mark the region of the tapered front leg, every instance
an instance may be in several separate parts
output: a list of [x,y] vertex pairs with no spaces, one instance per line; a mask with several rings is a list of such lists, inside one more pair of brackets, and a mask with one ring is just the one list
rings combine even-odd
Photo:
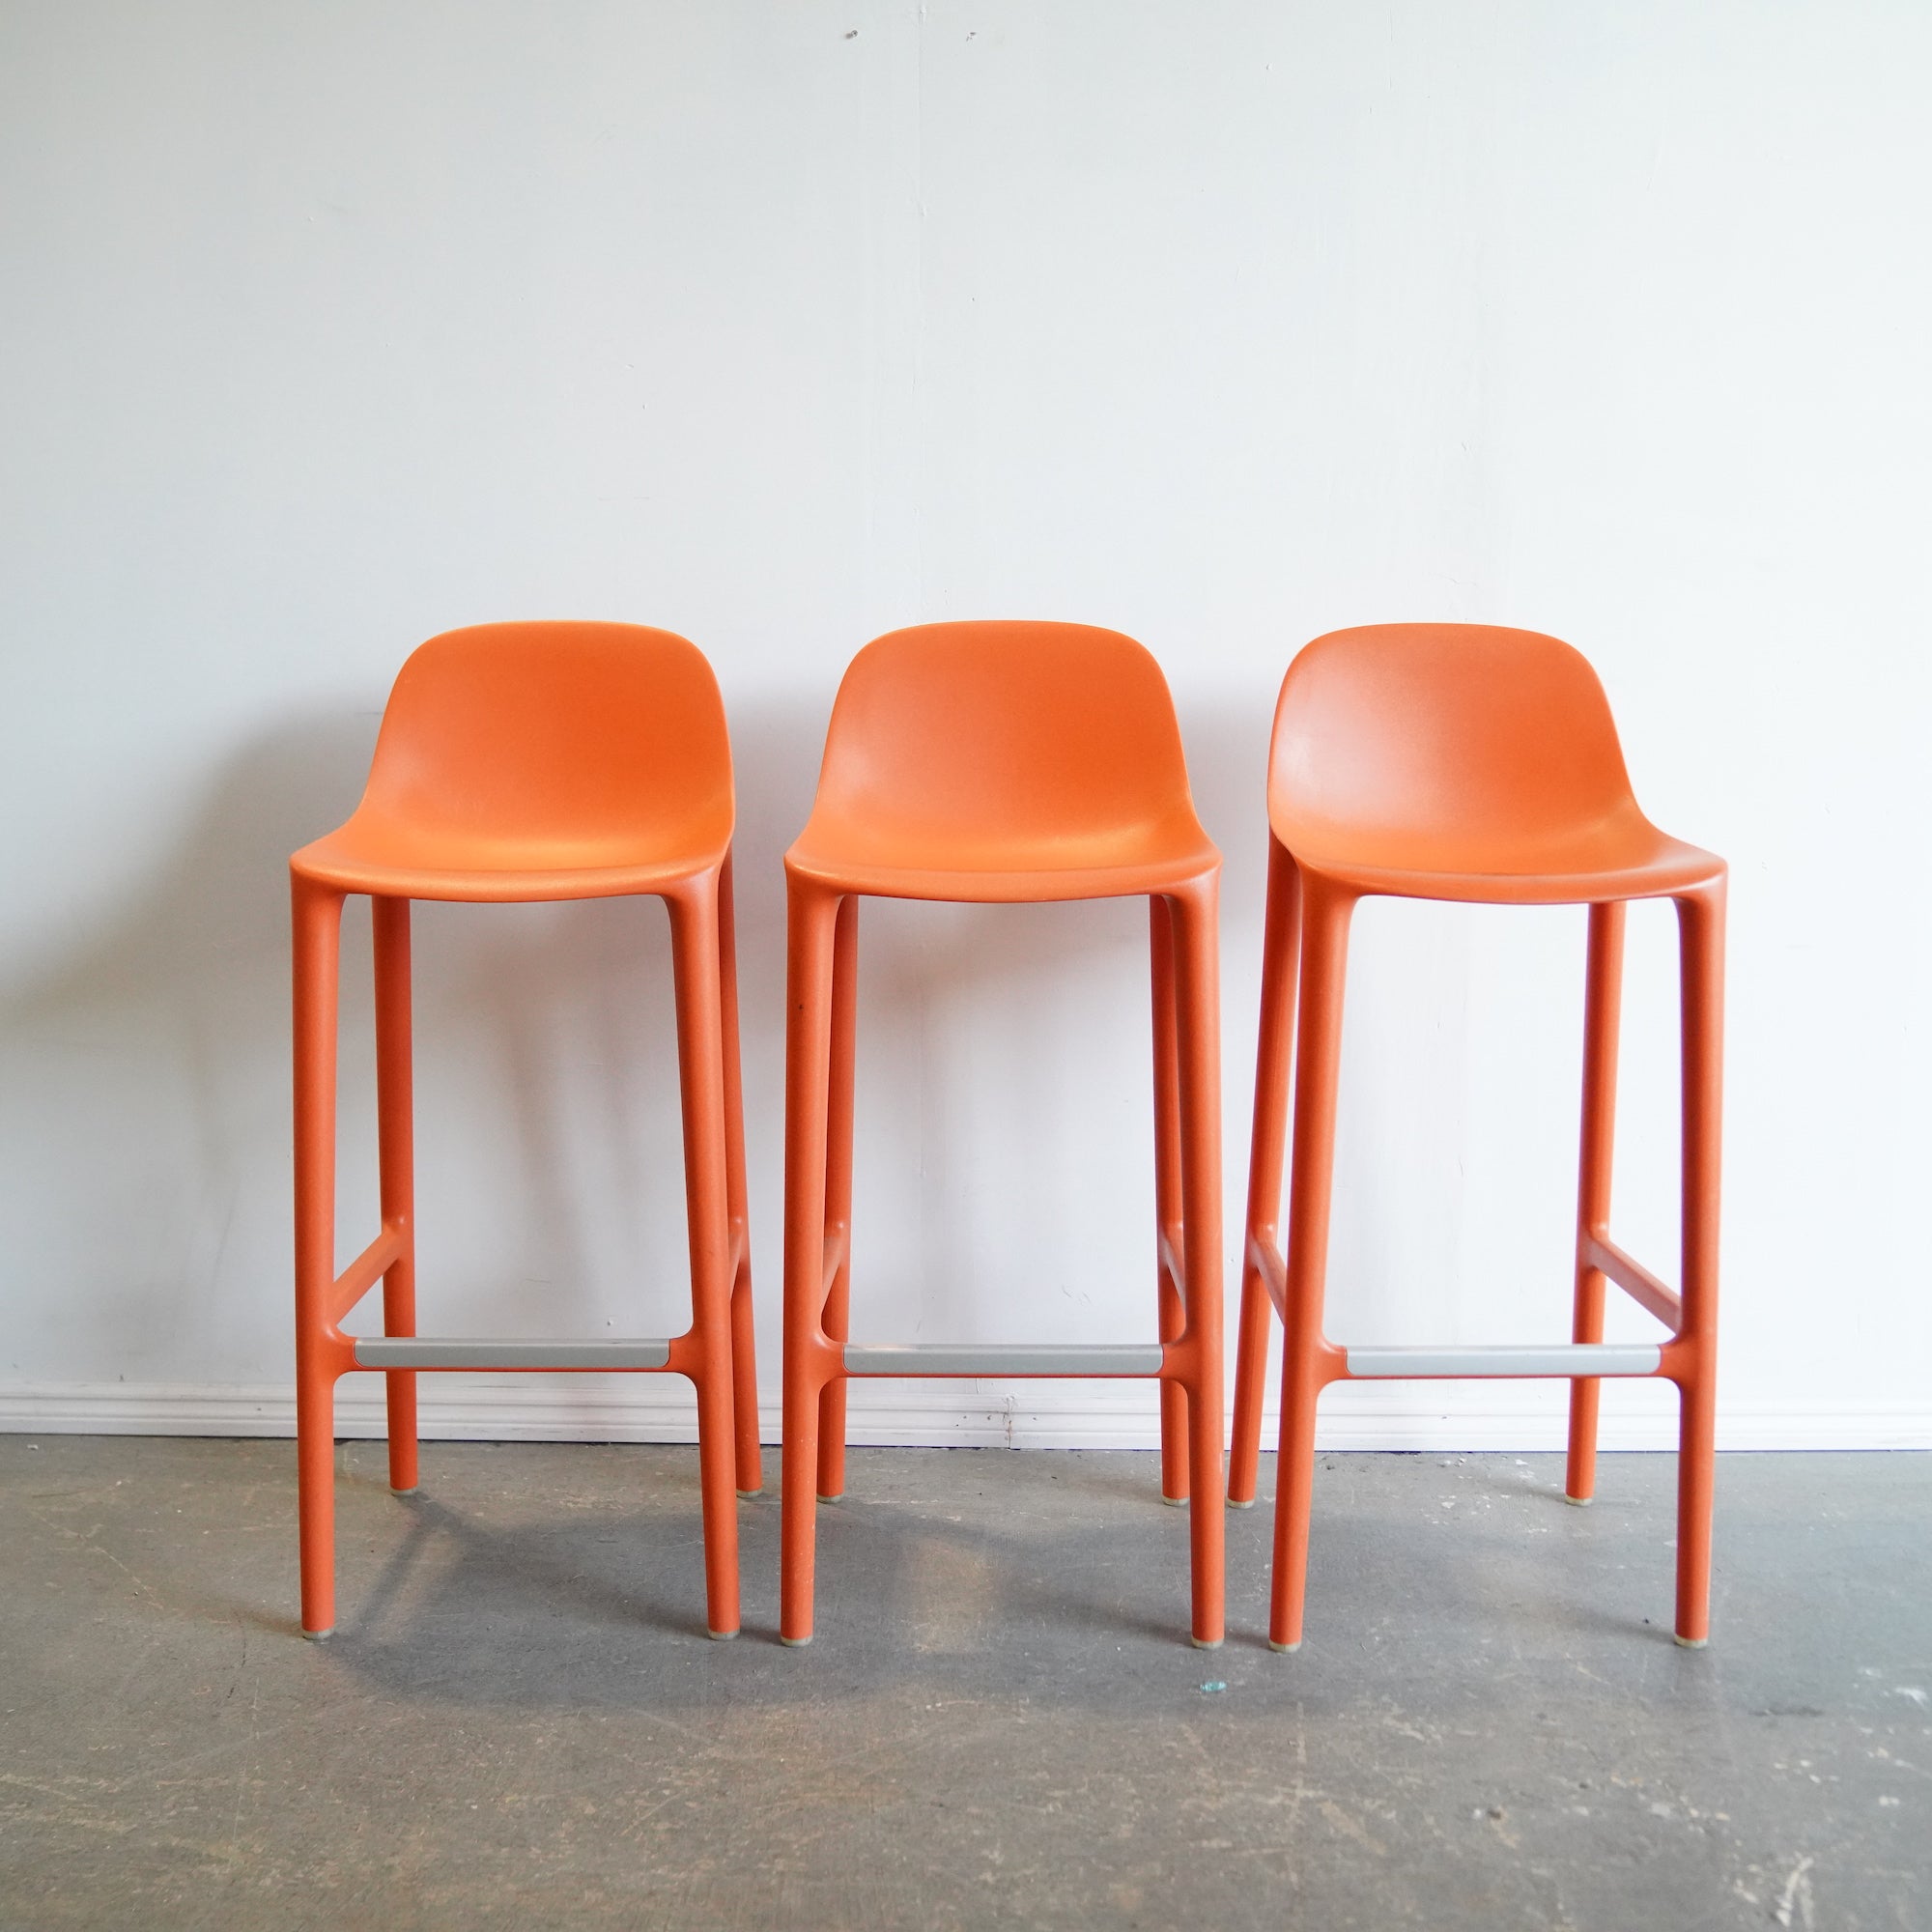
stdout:
[[820,1396],[832,1370],[821,1323],[825,1286],[825,1221],[831,1016],[838,896],[793,879],[789,880],[786,1046],[785,1241],[781,1523],[781,1638],[788,1645],[803,1645],[812,1636],[818,1422]]
[[1682,1329],[1672,1353],[1679,1363],[1680,1435],[1676,1637],[1684,1646],[1700,1647],[1708,1640],[1715,1463],[1716,1373],[1721,1160],[1725,879],[1679,900],[1683,1110],[1682,1132]]
[[304,1636],[323,1639],[334,1627],[333,1386],[337,1372],[327,1347],[334,1280],[335,1147],[339,935],[343,895],[296,876],[293,881],[293,1071],[294,1075],[296,1345],[301,1626]]
[[1276,1651],[1295,1651],[1302,1639],[1317,1406],[1322,1379],[1322,1317],[1349,930],[1354,899],[1304,871],[1299,1028],[1296,1047],[1295,1104],[1285,1289],[1286,1314],[1269,1642]]
[[1273,1304],[1252,1250],[1257,1241],[1276,1246],[1287,1130],[1289,1082],[1293,1059],[1300,920],[1299,877],[1290,853],[1270,835],[1260,1018],[1245,1234],[1240,1260],[1242,1281],[1228,1501],[1236,1507],[1251,1507],[1256,1492],[1266,1357]]
[[[840,1254],[826,1295],[819,1324],[830,1341],[842,1346],[849,1338],[850,1234],[853,1172],[858,939],[858,897],[850,895],[839,902],[835,929],[829,1049],[824,1230],[830,1236],[842,1238]],[[847,1378],[837,1373],[826,1383],[819,1399],[819,1434],[816,1489],[819,1501],[838,1501],[844,1492]]]
[[[1611,1198],[1620,1012],[1626,905],[1617,900],[1590,906],[1585,998],[1585,1029],[1573,1341],[1585,1345],[1603,1341],[1606,1279],[1585,1257],[1581,1248],[1585,1236],[1607,1240]],[[1573,1503],[1585,1504],[1593,1497],[1601,1382],[1597,1378],[1577,1378],[1571,1383],[1566,1495]]]
[[1186,1368],[1191,1492],[1192,1637],[1197,1647],[1215,1648],[1224,1640],[1225,1532],[1221,1199],[1219,985],[1216,880],[1210,878],[1171,901],[1175,936],[1177,1034],[1184,1245],[1181,1258],[1186,1323],[1181,1343]]
[[[1158,1336],[1163,1345],[1179,1341],[1187,1320],[1180,1290],[1173,1276],[1164,1248],[1171,1247],[1177,1257],[1185,1245],[1174,921],[1171,907],[1162,895],[1150,898],[1153,1070],[1153,1122],[1156,1220],[1156,1283]],[[1161,1493],[1164,1501],[1178,1505],[1188,1500],[1188,1393],[1179,1380],[1164,1378],[1160,1385]]]
[[708,1626],[712,1637],[736,1636],[740,1620],[731,1336],[732,1252],[726,1148],[724,1037],[717,881],[711,874],[668,897],[672,936],[694,1320],[697,1350],[696,1388]]
[[[397,1257],[383,1277],[384,1334],[409,1337],[416,1333],[413,1174],[411,913],[408,899],[377,896],[372,903],[381,1211],[384,1229],[395,1232],[399,1244]],[[398,1495],[412,1493],[418,1484],[417,1377],[413,1370],[385,1371],[390,1487]]]

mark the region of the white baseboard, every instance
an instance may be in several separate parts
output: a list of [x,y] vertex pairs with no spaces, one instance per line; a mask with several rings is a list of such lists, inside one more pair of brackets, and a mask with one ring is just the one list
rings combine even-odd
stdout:
[[[853,1444],[969,1447],[1145,1449],[1158,1445],[1157,1401],[1150,1383],[1059,1381],[945,1384],[880,1381],[850,1385],[847,1434]],[[425,1375],[420,1378],[420,1435],[450,1440],[687,1442],[695,1440],[695,1409],[689,1386],[673,1377],[506,1377]],[[1550,1450],[1564,1447],[1565,1385],[1559,1382],[1342,1384],[1323,1395],[1317,1442],[1329,1450]],[[0,1432],[24,1433],[279,1437],[294,1435],[294,1394],[288,1385],[117,1383],[0,1383]],[[1932,1448],[1932,1404],[1774,1399],[1720,1403],[1718,1446],[1731,1450],[1869,1450]],[[1605,1384],[1600,1440],[1605,1450],[1658,1450],[1675,1447],[1675,1401],[1667,1385]],[[373,1376],[355,1376],[338,1386],[337,1434],[356,1438],[384,1435],[382,1383]],[[768,1443],[778,1440],[778,1406],[761,1405],[761,1429]],[[1271,1406],[1264,1417],[1264,1447],[1272,1446],[1278,1418]]]

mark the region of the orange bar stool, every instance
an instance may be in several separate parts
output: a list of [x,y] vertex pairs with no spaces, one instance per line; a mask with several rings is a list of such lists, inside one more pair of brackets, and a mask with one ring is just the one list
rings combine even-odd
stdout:
[[[786,856],[789,946],[781,1635],[795,1646],[812,1636],[816,1499],[837,1500],[844,1487],[845,1391],[850,1377],[1148,1377],[1161,1379],[1163,1493],[1198,1499],[1191,1520],[1193,1641],[1212,1648],[1223,1636],[1222,1365],[1216,852],[1194,814],[1178,726],[1162,671],[1143,646],[1115,632],[1057,623],[982,622],[926,625],[879,638],[854,659],[838,692],[810,820]],[[1158,1340],[1143,1346],[974,1347],[852,1345],[848,1329],[858,903],[862,895],[955,902],[1039,902],[1147,895],[1151,902]]]
[[[1707,1641],[1714,1443],[1725,869],[1722,860],[1659,833],[1634,802],[1605,695],[1586,659],[1559,640],[1530,632],[1459,625],[1390,625],[1340,631],[1311,642],[1290,666],[1276,710],[1269,768],[1270,866],[1230,1496],[1238,1507],[1254,1499],[1270,1304],[1286,1327],[1269,1642],[1283,1652],[1301,1643],[1318,1395],[1333,1380],[1537,1376],[1572,1381],[1567,1495],[1580,1504],[1592,1496],[1600,1378],[1658,1376],[1678,1384],[1681,1413],[1676,1637],[1690,1647]],[[1495,904],[1589,905],[1581,1147],[1572,1344],[1532,1348],[1340,1348],[1323,1337],[1322,1309],[1348,935],[1355,902],[1373,895]],[[1625,903],[1661,896],[1677,903],[1682,994],[1682,1295],[1610,1240],[1608,1222]],[[1605,1282],[1615,1282],[1671,1331],[1663,1344],[1604,1344]],[[1293,1151],[1286,1262],[1276,1241],[1292,1047],[1294,1064]]]
[[[735,1499],[760,1489],[748,1242],[731,890],[732,776],[724,714],[713,671],[695,645],[668,632],[613,623],[494,624],[445,633],[421,646],[402,668],[386,707],[364,797],[345,825],[293,856],[296,1297],[302,1632],[325,1637],[333,1628],[333,1403],[336,1378],[355,1369],[385,1372],[391,1488],[406,1495],[417,1486],[416,1371],[677,1371],[696,1386],[708,1621],[713,1637],[737,1634],[739,1597]],[[415,1333],[410,935],[410,901],[526,902],[634,895],[665,898],[673,954],[693,1296],[693,1325],[677,1338],[588,1341],[423,1338]],[[344,1272],[335,1265],[335,1094],[340,915],[347,893],[372,896],[382,1232]],[[340,1325],[380,1278],[384,1285],[382,1336],[350,1336]]]

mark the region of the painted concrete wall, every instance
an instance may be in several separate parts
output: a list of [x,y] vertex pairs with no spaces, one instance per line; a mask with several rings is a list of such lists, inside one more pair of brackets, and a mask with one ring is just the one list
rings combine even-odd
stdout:
[[[1550,629],[1601,667],[1651,815],[1734,863],[1724,1440],[1930,1441],[1924,864],[1932,418],[1932,14],[1915,5],[1064,4],[253,5],[11,7],[0,17],[0,1414],[35,1426],[282,1428],[290,1369],[284,858],[354,804],[389,678],[413,642],[442,627],[519,614],[625,617],[683,630],[711,654],[730,706],[739,769],[747,1075],[764,1384],[777,1391],[783,847],[804,818],[838,673],[869,635],[921,618],[1028,614],[1117,625],[1157,652],[1178,695],[1204,819],[1223,847],[1229,1216],[1238,1225],[1258,971],[1263,758],[1275,686],[1299,642],[1345,622],[1438,616]],[[855,1331],[867,1339],[1143,1339],[1153,1319],[1144,914],[1117,905],[998,911],[867,908]],[[484,1333],[651,1333],[679,1325],[684,1259],[666,932],[655,906],[424,911],[418,922],[424,1324]],[[1552,1340],[1566,1331],[1583,919],[1372,904],[1359,920],[1346,1068],[1331,1328],[1357,1340]],[[1618,1222],[1627,1246],[1673,1270],[1672,937],[1656,908],[1634,918]],[[1141,1388],[875,1388],[854,1433],[904,1439],[1149,1440]],[[433,1426],[485,1433],[676,1434],[690,1417],[682,1384],[440,1383]],[[1339,1392],[1331,1440],[1547,1441],[1557,1389],[1498,1386]],[[364,915],[351,917],[343,1123],[345,1254],[374,1227]],[[1654,1390],[1612,1392],[1612,1439],[1662,1439]]]

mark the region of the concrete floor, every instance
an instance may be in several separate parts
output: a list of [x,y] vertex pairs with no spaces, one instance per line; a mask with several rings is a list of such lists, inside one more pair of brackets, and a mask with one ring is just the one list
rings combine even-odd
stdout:
[[1564,1508],[1553,1457],[1329,1456],[1320,1471],[1308,1645],[1293,1659],[1264,1649],[1268,1511],[1230,1515],[1230,1644],[1209,1655],[1185,1643],[1186,1515],[1156,1505],[1152,1458],[1130,1454],[854,1451],[849,1500],[821,1514],[819,1640],[801,1652],[775,1643],[777,1501],[743,1505],[747,1623],[735,1644],[704,1638],[693,1451],[636,1447],[429,1445],[419,1497],[391,1499],[376,1443],[340,1451],[341,1632],[321,1647],[295,1635],[293,1450],[286,1442],[0,1437],[0,1923],[8,1927],[994,1927],[1624,1928],[1932,1927],[1932,1457],[1729,1457],[1721,1464],[1715,1642],[1698,1654],[1669,1640],[1672,1458],[1607,1457],[1595,1509]]

